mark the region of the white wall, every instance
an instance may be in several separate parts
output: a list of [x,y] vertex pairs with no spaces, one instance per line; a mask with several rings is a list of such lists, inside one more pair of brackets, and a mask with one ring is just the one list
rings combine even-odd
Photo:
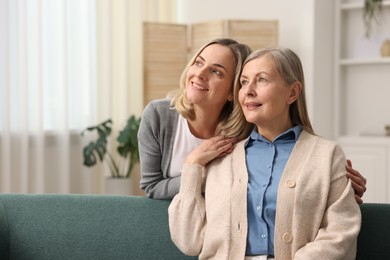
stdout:
[[279,20],[279,45],[293,49],[300,56],[305,70],[305,77],[309,111],[312,122],[317,133],[324,136],[332,137],[332,107],[331,103],[332,85],[333,32],[333,1],[313,0],[279,0],[275,1],[261,0],[177,0],[178,6],[178,22],[187,24],[208,21],[224,19],[254,19],[275,20]]

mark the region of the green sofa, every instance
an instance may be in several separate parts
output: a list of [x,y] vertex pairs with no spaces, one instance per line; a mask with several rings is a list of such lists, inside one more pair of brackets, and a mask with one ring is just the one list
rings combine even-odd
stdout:
[[[71,259],[106,259],[118,260],[122,259],[153,260],[198,259],[183,255],[174,245],[171,241],[168,227],[167,210],[170,200],[153,200],[145,197],[109,195],[21,194],[0,194],[0,259],[52,260]],[[363,223],[358,242],[358,259],[390,259],[390,204],[362,204]]]

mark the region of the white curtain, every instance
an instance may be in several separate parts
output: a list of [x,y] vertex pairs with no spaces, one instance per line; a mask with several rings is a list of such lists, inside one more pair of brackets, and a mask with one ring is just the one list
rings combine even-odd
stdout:
[[87,193],[94,192],[94,174],[87,173],[88,169],[82,166],[82,143],[79,135],[84,126],[96,121],[96,57],[95,2],[91,0],[0,0],[0,192],[27,193]]
[[[98,101],[99,105],[98,110],[98,120],[102,121],[110,117],[114,122],[114,132],[117,133],[119,128],[124,124],[126,120],[131,114],[140,115],[144,107],[143,100],[143,42],[142,27],[143,21],[162,22],[176,22],[176,0],[96,0],[97,20],[97,71]],[[139,189],[139,174],[133,172],[131,178],[135,195],[142,195],[145,193]]]
[[98,116],[99,120],[103,120],[110,116],[113,118],[114,122],[123,123],[130,113],[135,114],[140,114],[144,106],[143,101],[143,59],[143,42],[142,27],[143,21],[156,22],[170,22],[172,23],[176,21],[176,2],[181,0],[96,0],[97,20],[97,45],[98,97]]
[[[140,115],[143,109],[142,68],[142,24],[144,20],[158,22],[176,22],[176,0],[0,0],[0,193],[104,193],[103,178],[105,174],[105,167],[101,165],[91,168],[83,167],[82,148],[89,141],[79,135],[82,130],[109,118],[114,119],[114,131],[119,129],[131,114]],[[138,187],[138,176],[134,176],[134,187]]]

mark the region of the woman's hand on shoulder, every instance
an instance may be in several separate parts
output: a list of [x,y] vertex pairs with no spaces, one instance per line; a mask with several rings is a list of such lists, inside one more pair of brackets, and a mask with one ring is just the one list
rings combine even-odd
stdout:
[[222,136],[216,136],[209,139],[205,140],[187,156],[185,163],[188,164],[199,164],[205,166],[210,162],[216,158],[222,157],[232,152],[236,142],[236,138],[229,138]]
[[356,170],[352,168],[352,164],[351,160],[348,159],[346,164],[347,176],[347,177],[351,179],[352,183],[352,186],[355,192],[355,198],[358,204],[362,204],[363,202],[362,197],[366,190],[366,186],[367,182],[366,178]]

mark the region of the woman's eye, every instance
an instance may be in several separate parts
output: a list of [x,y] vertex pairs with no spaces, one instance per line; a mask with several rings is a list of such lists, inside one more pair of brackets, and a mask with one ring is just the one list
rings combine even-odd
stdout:
[[200,66],[201,64],[201,62],[200,61],[196,61],[193,63],[197,66]]
[[218,70],[213,70],[213,73],[218,74],[216,75],[221,76],[222,74],[222,72]]
[[241,87],[242,86],[246,85],[248,81],[246,80],[241,80],[240,83]]

